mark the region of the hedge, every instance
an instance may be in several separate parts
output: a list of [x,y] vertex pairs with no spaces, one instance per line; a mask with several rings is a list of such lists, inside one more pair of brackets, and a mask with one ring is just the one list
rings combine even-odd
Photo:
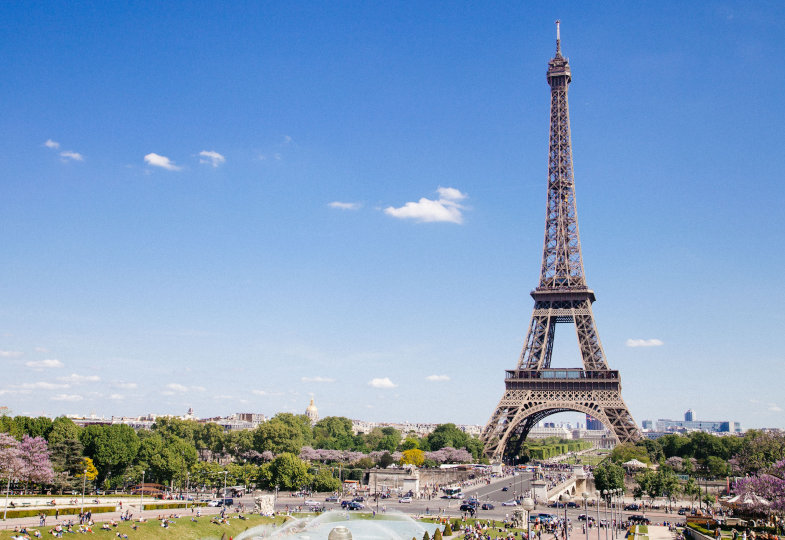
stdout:
[[[48,516],[54,516],[58,508],[54,507],[48,507],[44,509],[40,508],[36,509],[32,508],[28,509],[8,509],[5,517],[12,518],[35,517],[41,514]],[[85,510],[88,510],[94,513],[99,513],[112,512],[116,511],[116,506],[85,506]],[[65,507],[59,509],[59,515],[75,515],[81,513],[81,507]]]

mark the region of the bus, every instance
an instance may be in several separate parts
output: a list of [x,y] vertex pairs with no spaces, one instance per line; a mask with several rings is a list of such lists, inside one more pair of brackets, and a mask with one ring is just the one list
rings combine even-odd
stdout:
[[463,499],[462,488],[459,486],[450,486],[442,488],[444,494],[442,498],[453,499]]

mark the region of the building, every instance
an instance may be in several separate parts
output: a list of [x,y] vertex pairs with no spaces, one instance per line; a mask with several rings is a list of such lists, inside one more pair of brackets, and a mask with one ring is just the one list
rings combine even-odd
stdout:
[[642,429],[648,431],[654,430],[653,429],[653,421],[649,420],[643,420],[642,423]]
[[590,415],[586,414],[586,430],[604,430],[605,428],[601,422]]
[[310,403],[306,409],[305,412],[306,417],[308,417],[312,425],[316,424],[319,419],[318,410],[314,404],[314,400],[315,399],[311,398]]
[[694,412],[692,409],[688,409],[684,414],[684,418],[685,422],[693,422],[694,420]]

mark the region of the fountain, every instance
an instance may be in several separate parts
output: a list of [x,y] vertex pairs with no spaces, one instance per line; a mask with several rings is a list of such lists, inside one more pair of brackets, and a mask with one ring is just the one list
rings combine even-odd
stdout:
[[289,520],[281,527],[263,525],[252,528],[235,537],[237,540],[278,539],[295,540],[326,540],[331,539],[350,540],[402,540],[421,539],[427,530],[431,538],[439,524],[417,522],[405,514],[394,512],[389,512],[372,517],[368,514],[358,514],[345,511],[333,510],[314,517]]

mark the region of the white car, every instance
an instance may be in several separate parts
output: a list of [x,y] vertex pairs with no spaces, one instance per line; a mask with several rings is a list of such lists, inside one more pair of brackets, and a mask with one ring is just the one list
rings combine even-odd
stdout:
[[502,506],[516,506],[518,505],[518,501],[513,499],[514,500],[509,500],[502,503]]
[[411,503],[412,501],[412,497],[406,496],[399,499],[399,503]]
[[307,500],[303,503],[307,506],[319,506],[322,505],[318,502],[314,500]]

